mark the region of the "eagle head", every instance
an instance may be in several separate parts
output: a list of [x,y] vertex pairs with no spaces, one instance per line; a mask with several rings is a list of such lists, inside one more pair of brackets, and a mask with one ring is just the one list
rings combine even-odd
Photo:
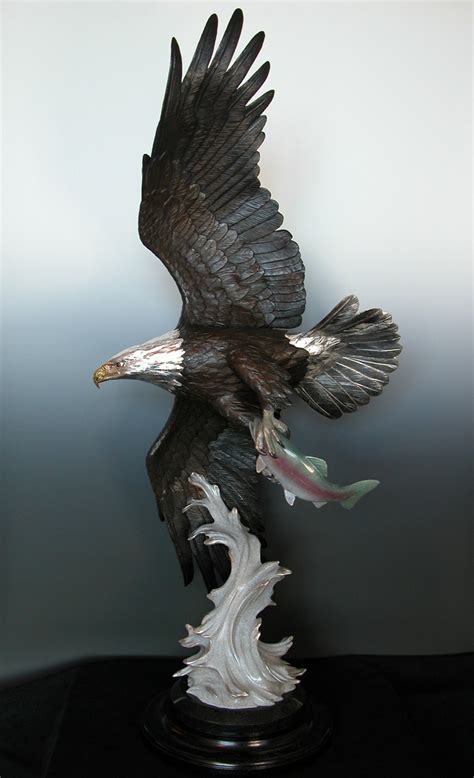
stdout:
[[183,342],[178,329],[139,345],[130,347],[118,353],[95,370],[93,380],[97,387],[105,381],[125,378],[145,381],[159,385],[171,391],[181,385],[181,377],[184,354]]

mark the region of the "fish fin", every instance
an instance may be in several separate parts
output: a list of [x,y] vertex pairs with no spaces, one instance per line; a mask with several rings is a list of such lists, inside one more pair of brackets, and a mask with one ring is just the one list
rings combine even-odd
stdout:
[[347,489],[352,491],[351,496],[340,503],[346,509],[350,509],[358,502],[360,498],[374,489],[381,483],[377,480],[363,480],[350,485]]
[[295,500],[295,495],[291,492],[285,489],[284,490],[284,495],[287,502],[291,507],[294,504]]
[[319,509],[320,508],[327,504],[326,502],[313,502],[313,505],[317,508]]
[[262,456],[258,454],[256,461],[256,472],[259,473],[263,472],[266,468],[266,465]]
[[306,458],[310,461],[319,472],[322,476],[326,477],[328,472],[328,467],[326,461],[317,457],[307,456]]

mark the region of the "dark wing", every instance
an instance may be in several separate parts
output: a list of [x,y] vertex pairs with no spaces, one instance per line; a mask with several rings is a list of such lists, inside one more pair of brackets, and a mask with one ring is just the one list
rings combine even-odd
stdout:
[[293,335],[290,339],[293,344],[305,349],[310,355],[305,377],[296,388],[297,393],[313,408],[329,418],[339,418],[345,412],[352,412],[362,405],[366,405],[372,397],[380,394],[389,380],[389,376],[398,366],[398,356],[402,349],[400,344],[397,325],[392,320],[391,315],[379,309],[371,309],[358,314],[358,298],[352,295],[343,299],[324,319],[305,335]]
[[262,114],[272,100],[273,92],[269,91],[250,102],[267,78],[270,63],[263,64],[247,81],[243,83],[262,46],[264,34],[258,32],[230,66],[239,39],[243,21],[242,11],[236,10],[212,59],[217,31],[217,16],[210,16],[186,74],[182,80],[181,54],[176,40],[172,41],[170,69],[162,111],[151,156],[144,155],[142,197],[139,219],[139,231],[142,242],[162,260],[178,284],[183,300],[182,323],[213,326],[245,326],[291,328],[300,324],[305,305],[304,270],[298,247],[289,232],[280,229],[283,219],[268,190],[261,188],[258,178],[259,147],[264,139],[263,129],[266,119]]
[[182,509],[198,494],[187,480],[192,471],[204,475],[210,483],[219,485],[223,500],[229,508],[236,507],[244,524],[262,539],[263,529],[261,522],[258,495],[258,477],[256,471],[256,452],[249,433],[245,429],[231,427],[225,419],[205,403],[177,398],[167,425],[147,455],[147,469],[157,501],[160,517],[166,522],[182,568],[185,585],[193,579],[193,557],[199,566],[208,590],[218,585],[216,571],[224,581],[230,571],[227,551],[223,545],[206,546],[202,535],[189,542],[188,537],[195,528],[210,520],[207,510],[196,505],[183,514]]

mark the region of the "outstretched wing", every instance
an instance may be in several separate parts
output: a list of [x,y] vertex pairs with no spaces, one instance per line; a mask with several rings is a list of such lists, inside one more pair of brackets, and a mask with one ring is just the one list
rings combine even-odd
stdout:
[[209,515],[204,507],[194,506],[183,514],[183,509],[197,493],[187,480],[193,471],[204,475],[209,482],[219,486],[222,498],[229,508],[236,507],[244,524],[263,539],[263,528],[261,521],[258,494],[258,477],[256,471],[256,453],[250,435],[246,430],[230,426],[227,421],[208,405],[197,401],[177,398],[165,429],[151,448],[147,456],[148,472],[157,501],[160,517],[166,522],[182,568],[185,584],[192,580],[194,568],[193,559],[197,562],[209,591],[218,585],[216,572],[224,581],[230,571],[227,551],[223,545],[206,546],[202,535],[189,542],[188,537],[195,528],[209,521]]
[[400,344],[397,325],[392,321],[391,315],[379,309],[372,309],[358,313],[359,301],[353,294],[345,298],[318,324],[305,334],[291,335],[290,342],[294,345],[305,349],[310,355],[305,376],[295,390],[313,408],[329,418],[339,418],[345,412],[352,412],[362,405],[366,405],[372,396],[379,395],[389,380],[389,376],[398,366],[398,356],[402,349]]
[[278,204],[259,183],[258,149],[264,138],[263,129],[266,119],[262,114],[273,98],[273,90],[250,102],[267,78],[270,63],[264,64],[243,83],[263,44],[264,34],[258,32],[230,66],[242,29],[243,13],[236,9],[213,57],[217,31],[217,16],[210,16],[183,80],[180,50],[176,41],[172,40],[170,69],[162,111],[151,156],[144,155],[142,197],[139,219],[139,231],[142,242],[162,260],[178,284],[183,300],[181,323],[215,326],[269,326],[288,329],[299,325],[305,308],[304,268],[297,245],[288,231],[279,229],[283,221]]

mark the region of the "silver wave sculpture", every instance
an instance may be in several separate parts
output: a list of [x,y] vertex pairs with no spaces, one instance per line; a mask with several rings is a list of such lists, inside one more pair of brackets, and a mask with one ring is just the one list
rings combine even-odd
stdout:
[[221,498],[219,488],[208,483],[203,476],[193,473],[188,480],[203,491],[204,498],[192,501],[187,508],[197,504],[206,507],[214,521],[198,527],[189,539],[205,533],[207,545],[220,543],[228,547],[231,565],[230,575],[222,586],[211,591],[207,596],[214,604],[214,609],[206,615],[198,627],[186,626],[188,636],[180,640],[181,645],[191,648],[198,647],[198,653],[184,660],[186,666],[173,675],[188,676],[188,693],[197,697],[200,701],[217,707],[239,709],[270,706],[282,700],[284,694],[293,690],[299,682],[298,676],[306,671],[293,667],[282,658],[291,646],[294,638],[288,637],[273,645],[260,641],[261,611],[269,605],[274,605],[272,598],[274,584],[292,572],[275,561],[262,563],[260,542],[241,522],[236,507],[229,510]]

